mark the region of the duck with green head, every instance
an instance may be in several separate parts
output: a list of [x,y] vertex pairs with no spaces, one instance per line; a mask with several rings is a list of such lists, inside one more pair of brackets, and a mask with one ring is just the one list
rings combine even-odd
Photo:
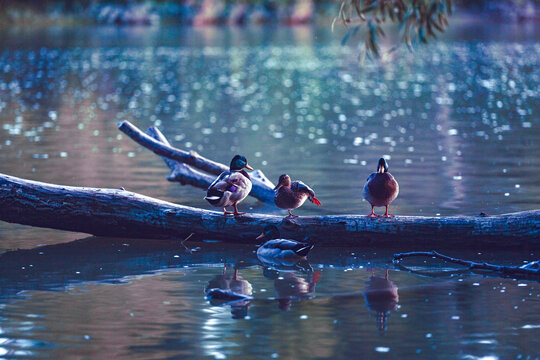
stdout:
[[[250,192],[252,187],[252,183],[249,175],[244,169],[254,170],[248,164],[247,160],[244,156],[236,155],[231,161],[229,171],[222,172],[209,187],[205,198],[211,205],[223,208],[224,215],[230,214],[241,215],[246,213],[238,211],[237,204],[246,198]],[[234,212],[227,211],[225,207],[234,206]]]
[[275,193],[274,202],[280,208],[288,210],[289,213],[288,218],[298,217],[292,214],[291,210],[300,207],[306,200],[306,199],[314,203],[319,206],[321,203],[315,196],[314,191],[307,185],[300,181],[291,182],[290,175],[284,174],[279,177],[278,185],[274,189]]
[[392,175],[388,171],[388,164],[384,158],[380,158],[378,163],[377,170],[369,176],[363,190],[363,196],[371,205],[371,212],[367,217],[378,217],[380,216],[374,213],[374,207],[385,206],[386,209],[384,217],[393,217],[394,215],[388,213],[388,208],[391,202],[398,196],[399,190],[399,185]]

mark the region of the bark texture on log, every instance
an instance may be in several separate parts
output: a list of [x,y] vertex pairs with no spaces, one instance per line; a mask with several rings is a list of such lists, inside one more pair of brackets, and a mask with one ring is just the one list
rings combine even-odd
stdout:
[[80,232],[101,236],[112,236],[138,238],[184,238],[193,232],[199,238],[224,240],[231,242],[246,242],[259,243],[255,238],[262,230],[265,225],[274,224],[280,229],[282,237],[302,240],[306,237],[315,244],[335,246],[345,245],[362,246],[409,246],[410,250],[418,250],[463,247],[486,249],[505,247],[540,248],[540,210],[492,216],[454,217],[430,217],[398,216],[394,218],[370,218],[360,215],[341,215],[310,217],[302,217],[292,220],[273,215],[249,214],[237,217],[225,216],[222,213],[178,205],[123,190],[88,188],[56,185],[22,179],[0,174],[0,220],[14,223]]
[[[128,121],[123,121],[118,124],[118,129],[124,133],[137,143],[150,150],[161,157],[172,171],[166,180],[179,182],[183,185],[190,185],[201,188],[206,190],[208,187],[221,172],[229,170],[229,167],[225,165],[206,158],[194,151],[186,151],[172,147],[164,135],[156,127],[150,127],[145,134],[135,126]],[[250,195],[265,203],[273,204],[274,190],[273,192],[274,184],[259,170],[254,170],[250,175],[253,186]],[[194,168],[204,171],[203,172],[195,170]],[[212,174],[208,176],[205,172]]]

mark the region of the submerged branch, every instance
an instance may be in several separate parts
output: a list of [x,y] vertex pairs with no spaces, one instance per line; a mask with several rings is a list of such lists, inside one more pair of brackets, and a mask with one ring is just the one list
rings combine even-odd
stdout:
[[[540,261],[532,262],[519,267],[515,266],[505,266],[486,263],[481,263],[455,258],[433,251],[427,252],[422,251],[418,252],[411,252],[394,254],[393,258],[393,262],[399,265],[403,269],[411,271],[400,263],[402,259],[413,257],[426,257],[437,258],[452,263],[464,266],[472,272],[479,273],[491,272],[500,274],[506,277],[521,277],[519,278],[527,277],[540,277]],[[461,269],[458,273],[464,273]],[[426,275],[426,272],[421,274]]]

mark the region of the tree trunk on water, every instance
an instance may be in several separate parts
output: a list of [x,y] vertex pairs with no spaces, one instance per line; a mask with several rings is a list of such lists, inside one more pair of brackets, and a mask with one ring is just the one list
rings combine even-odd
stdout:
[[401,247],[409,245],[411,249],[436,249],[462,246],[488,250],[498,247],[540,248],[540,210],[492,216],[454,217],[432,217],[398,216],[394,218],[370,218],[360,215],[343,215],[304,217],[290,220],[277,216],[252,213],[237,217],[225,216],[218,212],[178,205],[124,190],[77,187],[57,185],[22,179],[0,174],[0,220],[27,225],[80,232],[101,236],[159,239],[164,238],[184,238],[193,232],[198,238],[223,240],[230,242],[246,242],[259,243],[255,238],[262,230],[265,225],[276,225],[280,230],[282,237],[302,240],[306,237],[315,244],[334,246],[346,245],[361,246],[393,246],[398,242]]

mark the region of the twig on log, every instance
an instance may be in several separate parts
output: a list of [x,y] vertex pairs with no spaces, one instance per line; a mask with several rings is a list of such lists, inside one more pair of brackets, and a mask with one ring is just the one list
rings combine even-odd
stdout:
[[519,267],[517,266],[505,266],[486,263],[481,263],[455,258],[441,254],[435,251],[425,252],[421,251],[419,252],[411,252],[394,254],[393,258],[393,262],[410,271],[410,270],[399,263],[403,259],[413,257],[428,257],[437,258],[449,262],[465,266],[469,271],[478,273],[491,272],[498,273],[506,277],[540,277],[540,261],[532,262]]
[[372,219],[362,215],[340,215],[297,218],[291,221],[280,216],[251,213],[237,217],[225,216],[218,212],[183,206],[122,190],[64,186],[22,179],[0,174],[0,220],[27,225],[87,233],[95,235],[153,239],[172,238],[183,239],[192,232],[200,238],[259,244],[255,239],[265,225],[276,225],[283,237],[299,240],[309,237],[310,241],[318,245],[343,246],[386,246],[417,249],[428,247],[451,248],[462,246],[478,249],[517,247],[521,249],[540,248],[540,210],[485,217],[432,217],[398,216],[394,218],[380,218]]
[[[200,155],[194,151],[186,151],[172,147],[164,135],[156,127],[150,127],[147,131],[148,135],[144,133],[128,121],[121,121],[118,126],[119,130],[123,132],[133,140],[143,146],[160,156],[172,171],[166,180],[179,182],[183,185],[188,184],[197,187],[205,189],[212,183],[215,177],[198,171],[192,168],[195,168],[214,175],[218,175],[222,172],[228,170],[228,166],[208,159]],[[273,191],[274,185],[260,170],[256,170],[250,174],[253,185],[250,195],[263,202],[273,204],[274,193]]]

